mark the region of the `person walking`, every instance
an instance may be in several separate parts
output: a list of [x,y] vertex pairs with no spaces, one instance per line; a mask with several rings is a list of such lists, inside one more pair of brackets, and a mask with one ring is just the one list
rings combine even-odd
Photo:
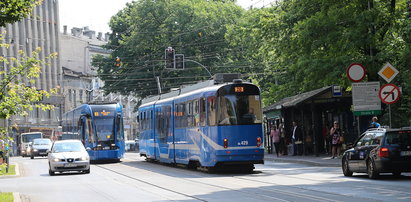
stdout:
[[298,126],[296,121],[293,121],[292,124],[293,124],[292,133],[292,138],[291,136],[293,147],[293,156],[300,155],[300,145],[302,141],[302,131],[299,126]]
[[273,125],[271,129],[270,134],[272,141],[272,145],[275,146],[271,148],[274,148],[276,153],[277,157],[279,156],[279,152],[280,148],[279,149],[280,139],[280,130],[275,126],[277,125]]
[[339,148],[341,143],[340,142],[340,138],[342,134],[341,133],[341,129],[339,127],[339,123],[336,121],[335,121],[333,126],[330,130],[331,141],[332,147],[332,155],[331,159],[333,159],[339,156],[340,154],[340,148]]

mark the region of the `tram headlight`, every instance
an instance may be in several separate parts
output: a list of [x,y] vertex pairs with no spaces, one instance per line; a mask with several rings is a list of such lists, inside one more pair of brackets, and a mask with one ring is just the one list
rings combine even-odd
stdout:
[[228,146],[228,139],[226,138],[225,137],[223,143],[224,141],[224,148],[227,148]]

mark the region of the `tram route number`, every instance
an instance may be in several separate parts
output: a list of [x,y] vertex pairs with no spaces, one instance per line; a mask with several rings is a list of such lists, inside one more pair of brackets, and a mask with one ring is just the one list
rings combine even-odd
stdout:
[[238,142],[238,145],[242,145],[243,146],[248,145],[248,141],[245,140],[245,141]]

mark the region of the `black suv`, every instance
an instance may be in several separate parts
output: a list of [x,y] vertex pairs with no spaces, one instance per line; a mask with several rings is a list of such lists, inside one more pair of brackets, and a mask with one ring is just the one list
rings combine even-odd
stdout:
[[396,129],[377,128],[369,129],[361,135],[355,143],[354,147],[344,152],[342,160],[342,168],[344,176],[352,176],[354,172],[363,173],[367,173],[370,179],[377,178],[380,173],[392,173],[397,176],[401,175],[401,172],[411,172],[411,128],[407,127],[408,128]]

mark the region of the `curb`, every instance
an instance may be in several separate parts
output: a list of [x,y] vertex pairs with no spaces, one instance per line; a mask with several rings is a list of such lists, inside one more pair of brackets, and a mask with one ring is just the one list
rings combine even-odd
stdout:
[[13,194],[14,202],[21,202],[20,194],[17,192],[13,192]]
[[287,163],[295,163],[307,165],[313,166],[324,167],[339,167],[341,166],[340,163],[334,163],[328,162],[330,163],[323,162],[319,162],[307,160],[299,159],[295,159],[277,158],[265,158],[266,161],[282,162]]

